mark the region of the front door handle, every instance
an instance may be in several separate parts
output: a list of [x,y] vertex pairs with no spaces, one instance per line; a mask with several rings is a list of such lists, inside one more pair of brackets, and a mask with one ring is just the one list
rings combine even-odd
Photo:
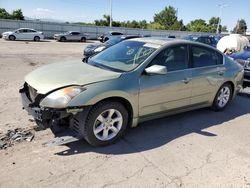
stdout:
[[186,84],[187,84],[193,79],[189,78],[186,78],[181,81]]

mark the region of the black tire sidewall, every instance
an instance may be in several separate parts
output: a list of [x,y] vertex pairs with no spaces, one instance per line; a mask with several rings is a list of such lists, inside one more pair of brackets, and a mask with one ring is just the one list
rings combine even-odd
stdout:
[[81,42],[86,42],[86,38],[84,37],[82,37],[81,40]]
[[61,42],[65,42],[66,40],[66,38],[65,37],[61,37],[60,40]]
[[[117,102],[103,102],[93,106],[88,115],[87,119],[85,123],[84,132],[84,137],[88,143],[92,145],[93,146],[102,146],[110,144],[115,142],[124,132],[127,127],[128,121],[128,113],[126,109],[121,103]],[[107,141],[102,141],[100,140],[94,135],[93,128],[96,118],[103,112],[109,109],[113,109],[118,110],[121,114],[123,118],[123,123],[121,128],[118,134],[113,138]]]
[[[232,94],[233,89],[232,91],[232,86],[228,83],[226,83],[222,85],[217,92],[216,96],[215,97],[213,102],[212,109],[216,111],[221,111],[225,109],[228,105],[230,102],[232,98],[233,92]],[[230,90],[230,97],[227,103],[224,107],[220,107],[218,104],[218,100],[217,100],[221,90],[223,87],[228,87]]]
[[35,36],[34,39],[34,41],[38,42],[39,40],[40,42],[40,37],[39,36]]
[[13,41],[17,38],[13,35],[10,35],[9,38],[9,40]]

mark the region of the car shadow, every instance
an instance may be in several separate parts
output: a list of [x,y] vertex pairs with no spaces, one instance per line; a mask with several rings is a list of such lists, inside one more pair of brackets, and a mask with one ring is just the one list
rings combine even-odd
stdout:
[[186,135],[193,133],[208,137],[212,137],[219,136],[211,132],[204,130],[210,127],[219,126],[223,123],[244,115],[250,113],[250,106],[249,93],[247,97],[238,96],[232,102],[224,111],[218,112],[214,112],[207,108],[202,109],[171,116],[142,123],[136,128],[132,128],[127,131],[125,135],[114,144],[108,146],[102,147],[93,147],[84,141],[79,141],[67,144],[68,149],[54,154],[64,156],[72,155],[89,152],[95,152],[95,153],[119,155],[123,154],[127,154],[145,151],[160,147],[167,144],[172,141]]

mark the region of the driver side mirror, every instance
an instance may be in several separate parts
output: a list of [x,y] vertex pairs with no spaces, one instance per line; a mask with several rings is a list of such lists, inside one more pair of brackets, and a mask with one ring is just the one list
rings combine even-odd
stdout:
[[167,68],[164,66],[158,65],[155,65],[151,66],[145,69],[146,74],[151,75],[166,75],[167,73]]
[[15,33],[19,34],[20,32],[19,31],[15,31]]

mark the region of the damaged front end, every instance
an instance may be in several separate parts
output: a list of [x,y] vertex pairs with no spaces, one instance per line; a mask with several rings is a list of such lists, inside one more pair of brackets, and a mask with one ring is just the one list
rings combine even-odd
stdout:
[[[83,107],[63,107],[63,109],[61,104],[55,104],[56,99],[55,96],[56,91],[46,95],[38,94],[36,90],[32,87],[25,83],[22,89],[18,90],[21,96],[23,107],[28,113],[28,114],[32,116],[36,122],[40,130],[50,128],[52,132],[56,135],[60,133],[64,132],[65,136],[71,136],[72,134],[78,138],[83,138],[83,126],[81,126],[84,122],[84,118],[85,118],[83,114],[88,114],[84,113],[91,108],[87,106]],[[61,108],[54,108],[47,104],[48,108],[40,103],[46,104],[44,103],[50,103],[55,106],[59,106]],[[63,90],[69,90],[68,88]]]

